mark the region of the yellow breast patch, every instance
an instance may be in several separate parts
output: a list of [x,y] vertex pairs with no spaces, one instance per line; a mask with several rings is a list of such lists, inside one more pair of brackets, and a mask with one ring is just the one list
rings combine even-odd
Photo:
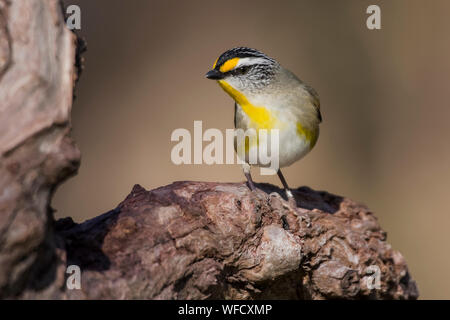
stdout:
[[251,104],[244,94],[235,89],[224,80],[219,80],[218,82],[225,92],[226,92],[239,104],[250,119],[255,129],[265,129],[269,130],[275,128],[276,120],[270,111],[264,107],[255,106]]

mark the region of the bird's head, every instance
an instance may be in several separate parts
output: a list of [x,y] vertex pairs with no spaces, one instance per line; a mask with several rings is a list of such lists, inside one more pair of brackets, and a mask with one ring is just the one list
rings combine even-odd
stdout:
[[217,80],[224,90],[230,93],[230,90],[236,90],[242,94],[251,93],[262,90],[271,83],[280,67],[276,61],[263,53],[257,50],[245,47],[238,47],[229,50],[220,55],[214,64],[212,69],[206,75],[207,79]]

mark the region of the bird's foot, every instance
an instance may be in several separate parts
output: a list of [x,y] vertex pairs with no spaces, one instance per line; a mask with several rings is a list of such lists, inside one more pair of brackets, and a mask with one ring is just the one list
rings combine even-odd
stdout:
[[249,188],[252,192],[256,191],[256,188],[253,182],[254,181],[247,181],[247,184]]
[[298,216],[300,220],[302,220],[306,222],[307,227],[311,227],[311,220],[309,216],[305,210],[297,206],[297,202],[290,189],[286,189],[286,191],[287,201],[290,207],[296,214]]
[[297,204],[295,198],[292,193],[290,189],[286,189],[286,193],[287,201],[292,208],[295,209],[297,208]]
[[249,188],[252,192],[257,190],[255,186],[252,178],[249,172],[244,172],[245,174],[245,176],[247,180],[247,184]]

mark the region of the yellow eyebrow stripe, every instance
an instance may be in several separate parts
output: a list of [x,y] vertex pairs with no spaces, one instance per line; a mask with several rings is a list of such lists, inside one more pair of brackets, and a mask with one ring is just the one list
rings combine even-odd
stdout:
[[233,58],[228,60],[220,67],[220,71],[224,73],[225,72],[227,72],[233,69],[234,69],[237,64],[239,60],[239,58]]
[[215,69],[217,63],[219,58],[217,58],[214,63],[212,69]]

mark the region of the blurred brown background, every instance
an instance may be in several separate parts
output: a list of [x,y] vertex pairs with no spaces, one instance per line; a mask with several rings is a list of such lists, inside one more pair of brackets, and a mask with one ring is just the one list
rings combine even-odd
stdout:
[[[115,207],[137,183],[149,189],[179,180],[244,181],[240,166],[173,165],[170,158],[172,131],[177,128],[193,129],[193,120],[203,120],[203,128],[233,128],[233,102],[216,84],[203,78],[215,59],[226,49],[242,45],[257,48],[274,57],[317,90],[321,98],[324,119],[318,144],[311,154],[284,171],[290,186],[304,185],[351,197],[365,203],[376,213],[393,246],[404,254],[423,298],[450,299],[449,211],[448,200],[450,185],[450,107],[450,38],[450,1],[364,1],[360,0],[330,1],[221,1],[65,0],[66,4],[79,4],[82,11],[82,35],[87,39],[86,67],[78,86],[73,111],[73,134],[82,152],[83,158],[79,174],[58,189],[53,201],[57,217],[71,216],[77,221],[88,219]],[[366,29],[366,8],[371,4],[381,5],[382,29],[373,31]],[[276,177],[261,176],[254,169],[255,180],[280,184]]]

